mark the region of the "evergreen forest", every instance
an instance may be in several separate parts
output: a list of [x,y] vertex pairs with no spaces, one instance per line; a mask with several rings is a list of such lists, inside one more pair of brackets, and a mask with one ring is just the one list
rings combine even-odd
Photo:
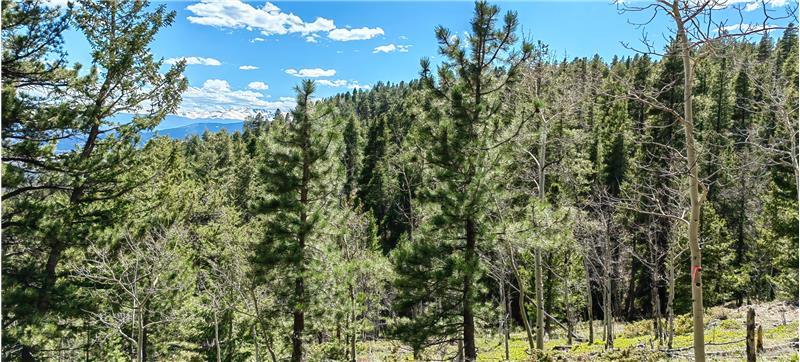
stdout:
[[[60,11],[35,0],[2,1],[2,359],[10,361],[335,361],[618,360],[715,359],[714,345],[728,343],[740,353],[723,358],[744,359],[750,349],[741,312],[752,305],[783,322],[763,323],[766,347],[779,340],[790,344],[775,357],[796,361],[798,285],[798,34],[794,9],[785,26],[733,32],[706,29],[720,0],[664,0],[617,3],[621,11],[650,11],[672,23],[662,31],[669,44],[607,59],[595,57],[564,58],[521,31],[517,14],[482,1],[477,2],[465,36],[442,27],[429,30],[440,51],[420,60],[418,78],[317,98],[318,83],[306,78],[295,85],[295,107],[248,117],[241,132],[220,131],[179,139],[163,136],[141,141],[141,135],[175,112],[188,85],[184,61],[168,66],[149,49],[157,33],[168,31],[176,14],[143,0],[79,1]],[[77,30],[90,44],[91,64],[69,64],[62,35]],[[58,151],[57,143],[77,137],[81,141],[70,151]],[[123,113],[135,115],[122,124],[112,116]]]

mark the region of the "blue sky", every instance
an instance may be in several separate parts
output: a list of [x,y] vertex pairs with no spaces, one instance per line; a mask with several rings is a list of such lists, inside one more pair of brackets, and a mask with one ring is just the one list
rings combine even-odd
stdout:
[[[467,1],[426,2],[395,1],[391,2],[352,1],[348,2],[256,2],[199,0],[165,2],[168,8],[177,12],[174,24],[160,32],[152,46],[153,54],[170,62],[184,57],[189,61],[185,74],[191,83],[178,114],[192,118],[228,118],[241,119],[256,109],[289,109],[293,103],[292,87],[307,76],[318,82],[318,97],[325,97],[356,88],[367,88],[380,81],[399,82],[417,77],[420,57],[430,57],[437,62],[437,45],[433,33],[435,25],[443,25],[459,35],[468,29],[474,3]],[[601,1],[559,1],[497,2],[503,12],[509,10],[518,11],[521,32],[530,39],[543,41],[558,58],[589,57],[598,54],[608,61],[613,55],[632,55],[620,41],[636,44],[643,31],[627,21],[643,19],[643,15],[619,14],[615,5]],[[89,63],[88,46],[80,34],[71,31],[65,38],[65,47],[76,62]],[[663,47],[663,31],[666,27],[665,19],[661,16],[648,26],[651,38]]]

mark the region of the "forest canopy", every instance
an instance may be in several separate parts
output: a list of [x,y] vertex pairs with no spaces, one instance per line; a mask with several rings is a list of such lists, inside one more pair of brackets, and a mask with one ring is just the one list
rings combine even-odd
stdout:
[[[719,305],[739,306],[767,302],[798,304],[798,33],[795,25],[733,37],[724,32],[695,43],[679,26],[663,50],[626,56],[561,58],[543,43],[523,37],[516,13],[476,1],[469,33],[462,37],[441,26],[430,31],[439,44],[440,63],[422,58],[418,78],[398,83],[382,83],[319,99],[312,79],[297,83],[295,109],[260,113],[247,119],[241,132],[210,132],[180,140],[163,136],[140,142],[141,136],[175,112],[188,85],[184,61],[168,66],[149,50],[156,35],[171,25],[176,13],[143,1],[79,1],[62,11],[35,1],[2,1],[2,358],[10,360],[193,360],[242,361],[365,360],[368,347],[383,343],[395,358],[478,360],[488,340],[509,359],[535,358],[555,340],[614,348],[615,324],[645,321],[653,350],[673,349],[674,335],[694,330],[695,353],[702,353],[704,310]],[[91,64],[68,64],[62,38],[67,30],[79,31],[91,45]],[[524,356],[510,358],[508,344],[512,331],[524,339]],[[674,1],[676,22],[696,7],[715,3]],[[81,144],[66,153],[55,148],[59,141],[80,136]],[[136,115],[123,124],[111,117],[122,112]]]

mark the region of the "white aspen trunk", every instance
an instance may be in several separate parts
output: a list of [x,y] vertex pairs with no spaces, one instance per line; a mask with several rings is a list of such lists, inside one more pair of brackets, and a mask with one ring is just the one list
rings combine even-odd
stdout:
[[143,311],[140,305],[140,310],[137,317],[137,354],[137,361],[142,362],[144,361],[144,348],[143,344],[144,340],[144,332],[143,315]]
[[693,118],[693,71],[690,46],[680,11],[678,0],[673,0],[672,5],[673,16],[677,27],[677,39],[680,45],[684,76],[684,114],[683,125],[685,133],[688,173],[688,182],[691,208],[690,213],[688,236],[691,258],[691,278],[693,325],[693,343],[695,362],[705,362],[704,327],[703,319],[704,315],[703,303],[701,250],[699,244],[700,211],[703,200],[700,194],[700,183],[698,173],[698,157],[694,139]]

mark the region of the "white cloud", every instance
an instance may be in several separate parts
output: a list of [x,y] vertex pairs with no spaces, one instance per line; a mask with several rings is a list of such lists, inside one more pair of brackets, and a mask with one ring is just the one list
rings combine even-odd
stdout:
[[402,45],[388,44],[386,45],[379,46],[375,48],[374,47],[373,53],[377,53],[381,52],[385,53],[389,53],[397,51],[398,52],[408,52],[409,50],[410,45]]
[[[265,101],[266,96],[262,93],[250,90],[232,90],[227,80],[215,79],[208,79],[199,87],[188,87],[183,94],[183,100],[177,114],[191,118],[221,118],[242,119],[254,113],[253,108],[270,109],[279,108],[285,110],[294,108],[294,99],[283,99],[273,102]],[[262,83],[265,87],[268,85]]]
[[721,28],[721,31],[737,34],[737,33],[756,32],[763,31],[770,32],[775,30],[776,26],[771,25],[757,24],[752,24],[742,23],[726,26]]
[[749,12],[757,9],[760,7],[760,3],[758,2],[752,2],[754,3],[750,3],[745,6],[745,11]]
[[339,28],[329,31],[328,36],[331,39],[338,41],[342,41],[363,40],[370,39],[376,36],[385,34],[384,33],[383,29],[379,27],[377,28],[372,28],[362,27],[364,28],[350,29],[343,29]]
[[263,82],[257,81],[253,82],[251,82],[248,84],[248,88],[256,90],[266,90],[269,88],[267,84]]
[[185,57],[169,58],[164,61],[165,63],[170,65],[175,64],[182,60],[185,60],[187,65],[197,65],[218,66],[222,64],[219,60],[212,58],[197,57],[191,56],[193,57]]
[[[292,13],[286,13],[270,2],[266,2],[260,9],[239,0],[230,0],[226,1],[214,0],[202,0],[186,7],[194,15],[186,17],[191,23],[222,28],[245,29],[249,31],[257,30],[265,36],[298,33],[305,35],[321,32],[327,32],[330,39],[344,41],[369,39],[383,34],[382,28],[340,29],[336,28],[333,20],[319,17],[312,22],[307,22]],[[254,38],[251,42],[264,40],[255,40],[261,38]],[[307,41],[314,42],[307,37]]]
[[196,16],[186,17],[191,23],[226,28],[244,28],[248,30],[258,29],[265,35],[296,33],[306,34],[319,31],[329,31],[335,29],[333,21],[319,17],[313,22],[308,23],[292,13],[285,13],[272,3],[266,2],[262,8],[255,8],[251,5],[237,0],[229,1],[201,0],[201,2],[190,5],[186,8]]
[[305,41],[311,43],[317,43],[317,41],[315,37],[311,36],[307,36],[306,38],[305,36]]
[[238,68],[241,70],[255,70],[259,69],[259,67],[250,65],[243,65]]
[[342,87],[346,87],[352,89],[369,89],[372,87],[369,85],[360,85],[357,81],[337,80],[328,80],[322,79],[324,80],[319,80],[315,81],[316,84],[329,87],[336,87],[334,88]]
[[398,38],[402,40],[406,40],[409,38],[406,36],[402,35],[398,37]]
[[342,87],[347,85],[349,83],[345,80],[319,80],[314,83],[316,83],[324,86],[333,87]]
[[265,39],[260,37],[256,37],[252,39],[251,38],[250,43],[261,42],[265,41]]
[[787,5],[790,1],[797,1],[795,0],[731,0],[724,1],[724,0],[716,4],[715,9],[720,9],[738,5],[745,4],[744,9],[747,12],[753,11],[759,9],[763,3],[771,7],[783,7]]
[[285,70],[285,73],[298,77],[309,77],[313,78],[318,77],[329,77],[335,75],[336,71],[333,69],[327,69],[327,70],[319,68],[307,69],[302,69],[298,70],[291,68]]

